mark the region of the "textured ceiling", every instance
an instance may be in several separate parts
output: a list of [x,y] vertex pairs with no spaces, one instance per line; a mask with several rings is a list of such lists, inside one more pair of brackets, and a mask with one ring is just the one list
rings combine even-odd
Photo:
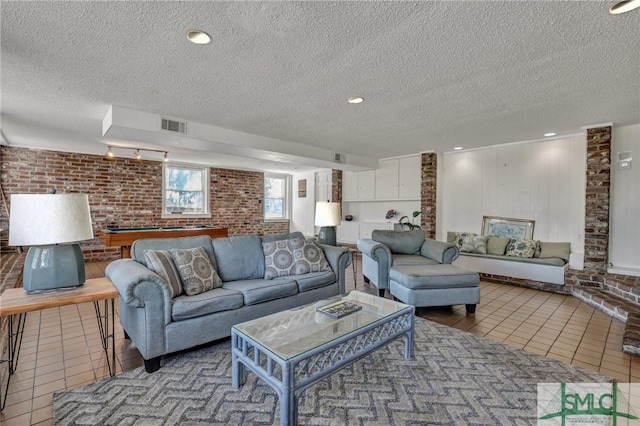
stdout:
[[[102,120],[112,105],[374,159],[433,150],[444,153],[459,145],[468,148],[542,138],[543,133],[553,131],[559,135],[579,132],[582,126],[606,122],[622,125],[640,123],[640,10],[613,17],[607,11],[612,2],[601,1],[293,2],[1,2],[2,131],[10,145],[103,154],[107,140],[102,138]],[[184,144],[172,149],[172,158],[235,167],[291,171],[297,166],[191,150]],[[209,32],[214,42],[205,46],[192,45],[185,37],[186,31],[197,28]],[[363,96],[366,102],[352,106],[345,101],[352,96]],[[140,146],[134,142],[119,141],[115,145]]]

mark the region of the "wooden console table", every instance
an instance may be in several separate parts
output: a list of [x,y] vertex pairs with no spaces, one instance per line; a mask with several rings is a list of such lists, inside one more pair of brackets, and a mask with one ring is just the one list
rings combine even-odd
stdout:
[[[21,288],[6,289],[0,296],[0,318],[8,320],[8,358],[0,359],[0,363],[8,363],[8,377],[3,396],[0,384],[0,410],[4,410],[11,377],[16,371],[27,313],[45,309],[88,302],[93,302],[99,327],[102,345],[106,355],[110,375],[114,377],[116,370],[115,343],[115,316],[114,301],[118,296],[118,292],[108,278],[88,279],[84,285],[74,289],[35,294],[28,294]],[[105,302],[102,311],[99,302]],[[109,352],[109,342],[111,347]]]

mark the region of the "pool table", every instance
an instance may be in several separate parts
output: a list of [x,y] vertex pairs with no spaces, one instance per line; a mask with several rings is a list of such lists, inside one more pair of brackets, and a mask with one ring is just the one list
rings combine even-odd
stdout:
[[164,238],[183,237],[201,235],[208,235],[212,238],[228,237],[228,228],[215,228],[208,226],[185,227],[175,226],[170,227],[146,227],[124,228],[108,228],[101,231],[100,239],[103,244],[110,247],[119,246],[121,251],[121,258],[129,258],[131,246],[135,240],[145,238]]

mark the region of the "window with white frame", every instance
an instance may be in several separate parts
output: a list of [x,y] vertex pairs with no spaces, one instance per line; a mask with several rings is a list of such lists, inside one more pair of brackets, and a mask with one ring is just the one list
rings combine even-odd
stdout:
[[288,184],[289,180],[286,175],[265,175],[264,217],[268,220],[287,219],[288,217],[288,197],[289,191]]
[[209,198],[209,167],[203,166],[182,165],[169,163],[165,163],[163,170],[163,217],[173,217],[176,215],[181,215],[193,217],[210,217]]

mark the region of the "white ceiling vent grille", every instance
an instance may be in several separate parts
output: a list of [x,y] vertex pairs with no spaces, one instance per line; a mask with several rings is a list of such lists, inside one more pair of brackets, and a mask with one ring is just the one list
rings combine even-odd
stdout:
[[343,154],[339,153],[334,153],[334,162],[337,163],[343,163],[344,159]]
[[161,128],[166,131],[171,132],[186,134],[186,127],[187,123],[169,119],[163,118],[161,120]]

